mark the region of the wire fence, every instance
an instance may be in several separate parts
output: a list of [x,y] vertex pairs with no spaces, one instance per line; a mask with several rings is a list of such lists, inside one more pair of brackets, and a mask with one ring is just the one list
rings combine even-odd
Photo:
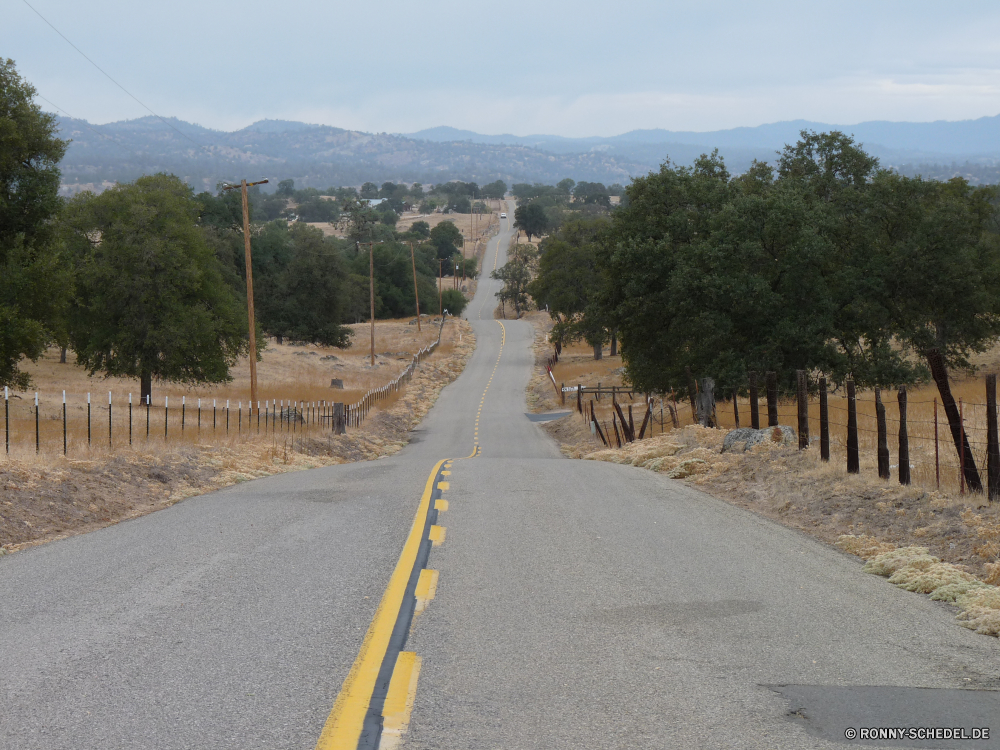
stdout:
[[270,435],[284,435],[305,438],[325,432],[344,433],[348,427],[360,428],[371,410],[410,381],[418,365],[440,345],[444,323],[442,319],[437,339],[414,354],[412,360],[398,376],[384,385],[369,390],[355,402],[348,404],[326,400],[269,399],[252,403],[248,401],[189,396],[140,399],[139,394],[106,392],[63,392],[52,395],[40,392],[24,397],[4,388],[3,421],[5,455],[27,449],[37,454],[87,455],[96,449],[115,451],[135,446],[216,443]]
[[[900,463],[901,411],[905,412],[905,442],[908,455],[909,483],[929,488],[953,488],[962,492],[968,491],[968,478],[973,467],[987,490],[991,423],[987,378],[961,382],[961,393],[955,400],[959,415],[959,441],[955,440],[940,397],[924,398],[925,392],[909,390],[902,410],[897,390],[881,392],[885,417],[884,441],[888,451],[888,472],[892,480],[902,482],[907,473]],[[562,404],[571,405],[591,424],[591,432],[612,448],[627,442],[626,434],[632,431],[634,439],[662,434],[700,422],[696,402],[675,392],[659,395],[638,392],[623,386],[558,385],[552,369],[559,357],[554,353],[544,365]],[[878,470],[879,431],[876,395],[873,391],[856,395],[857,442],[861,471]],[[827,393],[827,429],[831,462],[848,463],[849,397],[843,392]],[[740,397],[714,403],[713,425],[728,430],[751,425],[751,399]],[[807,393],[804,414],[808,428],[808,446],[819,451],[823,428],[819,395],[815,391]],[[785,398],[774,401],[778,424],[798,429],[800,415],[798,398]],[[759,425],[764,428],[768,422],[766,402],[759,403]],[[963,466],[962,452],[958,449],[963,437],[969,447]],[[1000,417],[994,405],[992,425],[996,425]],[[993,497],[1000,488],[989,491]]]

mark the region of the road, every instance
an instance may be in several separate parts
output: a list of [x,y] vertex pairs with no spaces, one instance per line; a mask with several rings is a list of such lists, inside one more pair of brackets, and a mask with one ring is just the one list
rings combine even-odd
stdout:
[[[858,560],[652,472],[623,466],[565,459],[526,411],[524,393],[532,368],[532,329],[525,322],[491,320],[496,282],[485,278],[467,312],[479,344],[462,377],[446,388],[405,449],[391,458],[272,477],[234,486],[119,525],[0,558],[0,748],[324,748],[383,747],[430,748],[824,748],[902,746],[843,739],[846,729],[886,726],[989,727],[1000,736],[999,643],[957,626],[951,609],[862,573]],[[484,271],[504,262],[508,228],[489,245]],[[915,747],[1000,747],[995,739],[985,742],[910,742]]]

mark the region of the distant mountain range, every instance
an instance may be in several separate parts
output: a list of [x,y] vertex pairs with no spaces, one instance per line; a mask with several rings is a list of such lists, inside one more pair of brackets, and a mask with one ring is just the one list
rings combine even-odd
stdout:
[[827,131],[836,129],[852,135],[885,164],[908,174],[918,173],[941,179],[961,173],[974,182],[1000,182],[1000,115],[965,121],[920,123],[875,121],[843,126],[801,120],[709,132],[637,130],[613,137],[570,138],[548,135],[487,135],[443,126],[408,134],[369,133],[281,120],[264,120],[234,132],[216,131],[172,118],[165,122],[153,116],[96,126],[70,118],[59,118],[61,135],[73,141],[62,164],[64,193],[68,194],[159,171],[169,171],[183,177],[198,190],[213,190],[219,181],[268,176],[274,185],[281,179],[294,179],[297,186],[359,185],[366,181],[395,181],[435,183],[456,179],[486,183],[494,180],[553,183],[563,178],[625,184],[633,177],[648,173],[668,158],[675,164],[689,164],[699,155],[718,147],[732,173],[744,171],[754,159],[772,161],[783,144],[796,142],[801,130]]
[[385,181],[437,183],[458,179],[484,184],[501,178],[506,182],[554,182],[569,175],[578,180],[627,183],[631,176],[648,172],[648,166],[596,151],[554,154],[522,145],[490,145],[466,142],[440,143],[384,133],[374,134],[295,122],[264,120],[236,132],[215,131],[172,118],[164,121],[152,116],[96,126],[79,119],[59,118],[60,136],[73,140],[61,165],[64,195],[84,189],[100,190],[105,185],[164,170],[179,175],[198,190],[214,190],[218,181],[267,176],[273,185],[284,179],[294,179],[297,187],[311,186],[320,188]]

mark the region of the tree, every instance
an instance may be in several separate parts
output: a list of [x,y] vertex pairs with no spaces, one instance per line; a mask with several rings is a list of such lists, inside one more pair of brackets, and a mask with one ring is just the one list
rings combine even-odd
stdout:
[[563,343],[581,338],[594,347],[595,358],[600,358],[602,345],[608,340],[608,333],[596,303],[602,280],[597,263],[598,248],[594,241],[601,230],[608,225],[605,219],[581,219],[567,222],[556,235],[545,239],[541,244],[537,276],[528,286],[528,291],[538,308],[546,308],[555,322],[551,336],[553,342]]
[[598,205],[610,207],[610,199],[607,188],[601,183],[580,182],[576,184],[573,194],[575,201],[587,205]]
[[548,219],[544,207],[537,203],[532,202],[525,205],[518,206],[515,211],[515,226],[525,232],[530,243],[531,236],[544,234],[548,227]]
[[12,60],[0,60],[0,384],[25,389],[31,380],[18,366],[22,357],[35,361],[52,341],[65,341],[64,310],[70,288],[70,277],[54,245],[51,220],[62,207],[58,192],[60,174],[57,166],[65,152],[68,143],[55,137],[57,126],[54,116],[43,113],[33,101],[35,89],[20,77]]
[[437,259],[448,260],[458,252],[458,248],[463,247],[464,239],[461,232],[452,221],[443,221],[430,230],[430,243],[435,247]]
[[460,317],[467,306],[468,301],[462,292],[457,289],[447,289],[442,292],[442,300],[443,310],[456,317]]
[[[302,201],[295,207],[295,212],[299,220],[305,222],[321,222],[336,223],[340,217],[340,212],[336,202],[317,195]],[[264,216],[265,221],[278,217]]]
[[76,265],[76,294],[70,311],[69,338],[78,360],[91,373],[140,378],[142,398],[150,396],[152,378],[185,383],[217,383],[231,381],[229,370],[240,355],[248,353],[247,320],[244,306],[224,281],[221,267],[196,223],[198,208],[189,188],[176,176],[159,174],[114,187],[97,196],[86,192],[70,202],[64,222],[65,237]]
[[374,208],[370,207],[366,199],[356,199],[348,198],[344,204],[338,224],[346,233],[348,238],[353,242],[366,241],[372,241],[374,234],[374,227],[380,220],[380,215]]
[[448,205],[448,209],[456,213],[464,214],[468,214],[472,212],[471,202],[467,196],[462,195],[452,194],[449,199]]
[[516,317],[520,318],[522,311],[529,307],[528,286],[531,280],[531,267],[537,256],[532,245],[517,245],[512,251],[507,263],[499,269],[495,270],[491,273],[491,278],[502,281],[503,285],[502,289],[495,295],[504,307],[509,302],[514,308]]
[[419,237],[427,238],[430,237],[430,227],[427,221],[415,221],[410,227],[410,232]]
[[565,178],[556,184],[556,188],[567,195],[571,194],[577,182],[569,178]]
[[334,243],[325,239],[319,229],[296,223],[288,231],[294,247],[294,256],[279,280],[275,318],[268,331],[291,340],[344,348],[350,345],[351,330],[343,325],[350,296],[343,281],[346,270],[341,256]]
[[362,186],[360,192],[360,197],[363,199],[375,199],[379,197],[379,187],[375,183],[369,182],[365,182]]
[[482,196],[487,199],[502,200],[505,194],[506,194],[507,188],[506,184],[501,180],[497,180],[493,182],[485,185],[480,190]]
[[284,198],[289,198],[293,196],[295,191],[294,186],[294,179],[287,179],[279,182],[275,194]]
[[422,184],[417,182],[413,184],[408,193],[412,201],[415,202],[420,201],[424,196],[424,192]]
[[1000,238],[997,208],[998,189],[994,186],[975,188],[959,177],[946,183],[921,181],[885,172],[873,185],[879,209],[879,234],[872,248],[881,281],[879,300],[888,313],[892,334],[924,360],[938,389],[957,451],[964,459],[966,484],[976,492],[983,487],[967,437],[963,438],[959,409],[949,387],[949,369],[974,370],[969,356],[986,351],[1000,336]]

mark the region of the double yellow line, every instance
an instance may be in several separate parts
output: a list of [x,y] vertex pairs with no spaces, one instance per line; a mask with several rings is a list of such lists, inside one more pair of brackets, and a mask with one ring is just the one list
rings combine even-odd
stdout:
[[426,525],[432,495],[435,488],[435,479],[447,459],[442,459],[434,467],[426,483],[410,532],[389,583],[363,641],[358,655],[343,685],[316,745],[316,750],[352,750],[357,747],[379,673],[388,649],[392,633],[402,607],[407,586],[414,568]]
[[[450,489],[450,482],[436,482],[439,475],[450,475],[451,459],[443,459],[436,463],[429,476],[402,552],[358,653],[324,726],[315,750],[355,750],[361,737],[377,680],[389,648],[392,634],[403,606],[407,587],[415,567],[427,524],[433,492],[436,488],[442,491]],[[408,724],[420,668],[420,657],[411,652],[400,652],[395,663],[383,707],[383,750],[399,745]],[[497,370],[505,343],[505,326],[498,320],[502,333],[500,349],[491,375],[483,392],[476,417],[473,451],[466,459],[473,458],[479,454],[478,429],[485,398]],[[418,580],[416,597],[425,603],[432,597],[438,580],[433,571],[423,570]],[[434,525],[429,532],[430,539],[436,547],[444,541],[444,528]],[[447,511],[447,501],[439,499],[435,507],[440,511]]]

